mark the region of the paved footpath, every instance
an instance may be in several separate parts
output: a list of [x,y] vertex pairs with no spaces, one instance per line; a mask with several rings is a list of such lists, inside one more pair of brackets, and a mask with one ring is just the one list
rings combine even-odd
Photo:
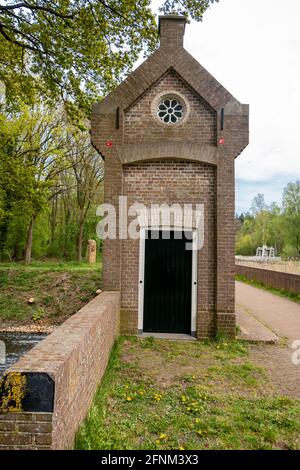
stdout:
[[271,339],[274,335],[287,340],[287,346],[264,344],[250,344],[250,358],[256,363],[262,366],[267,370],[276,393],[293,397],[300,398],[300,365],[293,364],[292,359],[292,355],[295,351],[291,346],[294,340],[300,340],[300,305],[276,295],[241,282],[236,282],[236,302],[237,320],[242,330],[249,330],[250,336],[257,336],[258,339],[271,343]]
[[240,309],[253,317],[274,332],[277,336],[287,338],[289,346],[294,340],[300,340],[300,305],[292,301],[273,294],[262,289],[257,288],[241,282],[236,282],[236,299],[237,313]]

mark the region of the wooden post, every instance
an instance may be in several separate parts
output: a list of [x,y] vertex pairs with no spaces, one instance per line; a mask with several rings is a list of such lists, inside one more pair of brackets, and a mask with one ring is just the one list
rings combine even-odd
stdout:
[[94,240],[88,240],[88,250],[87,255],[88,261],[91,265],[92,264],[96,262],[96,241]]

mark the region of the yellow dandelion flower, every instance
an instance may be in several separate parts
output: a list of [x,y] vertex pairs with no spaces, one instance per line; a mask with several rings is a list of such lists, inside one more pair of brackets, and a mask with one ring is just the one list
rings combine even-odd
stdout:
[[184,450],[186,449],[182,446],[178,448],[180,449],[178,450]]
[[187,400],[185,396],[183,395],[181,398],[182,402],[186,402]]
[[160,437],[160,439],[164,440],[162,439],[167,439],[167,435],[165,434],[161,434]]
[[128,395],[126,399],[128,402],[132,401],[133,398],[129,396]]

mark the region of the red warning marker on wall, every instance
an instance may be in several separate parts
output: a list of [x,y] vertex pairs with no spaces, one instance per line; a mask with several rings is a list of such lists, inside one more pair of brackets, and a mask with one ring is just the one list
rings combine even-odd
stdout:
[[220,138],[219,140],[219,144],[222,145],[226,144],[225,143],[225,139],[224,138]]
[[112,147],[113,143],[111,140],[109,140],[105,142],[105,146],[108,147]]

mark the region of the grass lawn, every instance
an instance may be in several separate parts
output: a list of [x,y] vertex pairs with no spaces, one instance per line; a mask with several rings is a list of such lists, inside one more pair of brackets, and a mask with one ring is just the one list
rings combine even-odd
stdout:
[[76,449],[152,449],[156,450],[183,449],[191,450],[204,449],[300,449],[300,401],[276,395],[268,378],[266,371],[249,360],[246,344],[242,342],[221,340],[213,342],[185,342],[156,340],[152,338],[140,339],[126,337],[119,340],[112,353],[110,363],[87,418],[77,434]]
[[[39,324],[58,324],[74,313],[95,296],[95,292],[101,285],[101,262],[92,267],[87,263],[44,261],[46,262],[35,262],[28,266],[15,263],[0,263],[0,323],[5,322],[15,323],[19,325],[23,323],[28,324],[32,323]],[[33,297],[35,300],[33,305],[28,305],[28,299]]]

